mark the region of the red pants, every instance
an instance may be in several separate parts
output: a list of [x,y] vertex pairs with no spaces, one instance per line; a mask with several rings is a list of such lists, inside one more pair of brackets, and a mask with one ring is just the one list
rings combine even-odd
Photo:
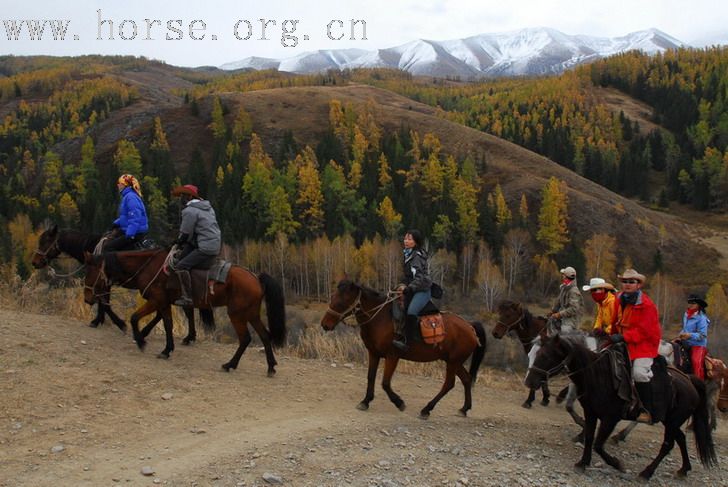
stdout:
[[707,353],[707,348],[702,346],[691,346],[691,361],[694,375],[703,380],[705,379],[704,374],[704,360]]

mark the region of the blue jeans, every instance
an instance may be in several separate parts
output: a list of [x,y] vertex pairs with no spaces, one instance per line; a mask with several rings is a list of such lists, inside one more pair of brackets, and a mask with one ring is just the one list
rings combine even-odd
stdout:
[[407,315],[412,315],[417,316],[418,314],[425,306],[431,299],[431,292],[429,288],[425,291],[421,291],[414,294],[409,304],[407,311]]

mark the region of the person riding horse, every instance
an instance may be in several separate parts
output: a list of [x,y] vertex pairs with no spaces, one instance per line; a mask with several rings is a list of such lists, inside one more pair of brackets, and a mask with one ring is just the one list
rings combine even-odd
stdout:
[[138,181],[133,175],[123,174],[117,181],[117,189],[121,195],[118,218],[113,222],[110,236],[103,248],[104,252],[130,250],[134,248],[137,242],[142,241],[148,231],[148,221],[145,207],[143,202],[141,189]]
[[562,281],[559,290],[559,295],[553,307],[550,316],[549,334],[553,334],[557,331],[570,332],[577,330],[580,323],[581,316],[584,305],[582,296],[577,287],[576,276],[576,270],[572,267],[568,266],[560,270]]
[[409,347],[415,340],[417,335],[418,315],[431,299],[431,291],[432,281],[428,274],[427,253],[422,247],[423,237],[419,231],[414,229],[406,232],[403,241],[403,247],[404,287],[402,293],[405,299],[404,305],[406,312],[403,340],[394,340],[392,343],[395,347],[404,352],[408,351]]
[[645,292],[641,288],[647,278],[633,269],[627,269],[619,278],[623,289],[617,296],[620,302],[620,313],[617,325],[617,333],[610,336],[612,343],[626,342],[629,358],[632,362],[632,377],[637,393],[642,404],[642,410],[635,419],[637,421],[652,424],[663,419],[664,398],[653,394],[656,384],[652,384],[654,359],[659,356],[659,347],[662,334],[657,307]]
[[694,375],[705,381],[703,362],[707,353],[707,334],[710,321],[705,312],[708,305],[706,301],[699,296],[692,294],[687,299],[688,306],[686,311],[683,316],[682,327],[679,337],[682,346],[689,349],[690,361]]
[[193,304],[191,289],[191,279],[190,272],[193,268],[210,269],[221,249],[221,233],[214,210],[209,202],[200,197],[196,186],[189,184],[172,189],[172,196],[180,197],[183,208],[181,213],[182,217],[178,236],[174,243],[179,246],[184,246],[178,260],[173,266],[180,282],[181,288],[181,295],[173,304],[181,306],[189,306]]
[[581,288],[586,292],[590,292],[591,296],[597,307],[594,321],[591,332],[594,336],[599,338],[606,337],[616,332],[615,327],[619,309],[619,303],[616,298],[614,286],[603,279],[598,277],[593,277],[590,281],[589,285],[585,285]]

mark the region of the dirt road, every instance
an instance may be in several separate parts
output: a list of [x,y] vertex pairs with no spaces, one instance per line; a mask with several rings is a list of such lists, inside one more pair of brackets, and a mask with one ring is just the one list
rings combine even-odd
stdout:
[[[93,330],[78,321],[0,310],[0,486],[144,486],[148,485],[257,486],[280,484],[293,486],[508,485],[629,485],[660,447],[662,428],[641,427],[620,451],[628,471],[625,475],[605,466],[597,456],[584,476],[571,470],[582,449],[570,441],[576,430],[561,407],[553,405],[527,411],[518,407],[525,394],[500,372],[486,370],[474,393],[474,409],[467,419],[455,415],[462,402],[462,388],[458,386],[439,404],[428,421],[419,420],[416,413],[438,391],[440,380],[398,374],[393,385],[409,405],[405,412],[399,412],[379,389],[368,413],[354,409],[364,392],[365,370],[362,366],[296,359],[279,350],[278,376],[267,379],[263,353],[249,349],[236,372],[224,373],[219,368],[233,353],[234,345],[204,341],[189,348],[179,345],[168,362],[154,357],[162,345],[162,336],[153,336],[146,352],[139,352],[129,337],[108,326]],[[695,460],[692,436],[688,440],[694,469],[685,485],[724,485],[728,476],[727,428],[724,420],[715,435],[721,466],[708,472]],[[675,485],[672,472],[678,468],[679,456],[675,449],[658,471],[651,485]]]

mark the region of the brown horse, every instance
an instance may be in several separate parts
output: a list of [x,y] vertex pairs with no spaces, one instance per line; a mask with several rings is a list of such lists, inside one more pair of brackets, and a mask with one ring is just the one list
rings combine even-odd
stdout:
[[[480,323],[471,323],[452,313],[443,313],[446,335],[445,339],[436,346],[413,342],[406,353],[392,346],[394,335],[394,326],[392,316],[392,299],[376,291],[359,285],[344,279],[338,285],[330,300],[329,307],[321,321],[322,327],[328,331],[333,330],[337,324],[350,316],[354,316],[360,327],[360,335],[369,354],[369,359],[366,395],[356,408],[366,411],[374,397],[374,386],[380,360],[384,357],[385,363],[382,386],[389,398],[399,410],[405,410],[405,402],[391,389],[391,380],[400,359],[421,362],[428,362],[442,360],[446,362],[446,374],[445,381],[440,391],[420,412],[420,417],[426,419],[439,400],[449,392],[454,386],[456,374],[460,379],[465,389],[465,402],[460,412],[464,417],[471,408],[471,388],[485,353],[486,341],[485,331]],[[463,364],[472,355],[470,370],[466,370]]]
[[[194,307],[209,307],[226,306],[229,317],[239,338],[239,346],[231,360],[221,366],[225,370],[236,369],[240,359],[251,340],[247,325],[251,324],[260,337],[265,348],[269,376],[274,375],[276,362],[271,345],[281,346],[285,341],[286,332],[284,299],[282,287],[275,279],[264,273],[258,276],[241,267],[232,266],[224,283],[216,282],[206,297],[194,296]],[[143,317],[154,312],[161,312],[166,334],[166,347],[158,356],[167,359],[174,348],[172,329],[171,304],[179,295],[179,289],[167,289],[168,276],[164,267],[170,249],[145,251],[114,252],[101,256],[86,255],[87,270],[84,295],[86,302],[93,304],[108,283],[138,290],[147,301],[131,315],[131,322],[134,339],[140,349],[144,349],[146,336],[152,329],[148,326],[140,332],[138,322]],[[264,326],[260,318],[261,307],[264,297],[266,306],[269,330]]]
[[717,409],[724,413],[728,412],[728,368],[723,367],[720,371],[718,377],[720,386],[718,399],[717,404]]
[[[545,338],[547,329],[547,322],[546,318],[533,316],[528,310],[519,303],[511,301],[502,301],[497,305],[498,321],[492,331],[492,335],[497,339],[502,339],[506,334],[515,333],[522,346],[527,356],[533,347],[533,342],[538,336]],[[547,382],[541,383],[542,396],[541,404],[546,407],[549,403],[550,393]],[[535,397],[536,389],[529,389],[529,395],[522,405],[525,408],[531,408]]]
[[[86,234],[82,232],[71,230],[61,230],[55,225],[42,233],[39,238],[38,247],[34,253],[32,264],[34,268],[39,269],[50,266],[51,262],[62,253],[70,256],[81,264],[80,270],[85,267],[85,252],[93,252],[102,236]],[[112,311],[109,301],[110,289],[105,289],[98,302],[98,310],[97,315],[88,326],[95,328],[104,322],[107,314],[122,332],[126,332],[126,323]],[[188,345],[196,340],[196,334],[194,312],[192,307],[185,307],[184,312],[188,321],[188,334],[183,340],[183,344]],[[198,310],[206,330],[215,330],[214,316],[210,308]],[[163,317],[158,313],[148,325],[150,331]]]

